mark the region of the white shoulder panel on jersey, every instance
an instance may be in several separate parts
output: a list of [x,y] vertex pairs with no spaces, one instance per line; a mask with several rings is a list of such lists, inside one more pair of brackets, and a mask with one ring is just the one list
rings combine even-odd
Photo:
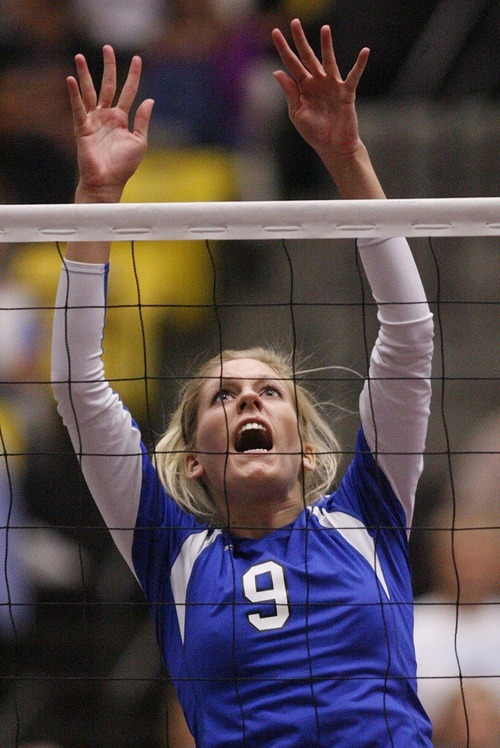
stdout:
[[194,564],[201,553],[221,534],[220,530],[211,531],[206,530],[191,535],[185,540],[177,557],[172,567],[170,576],[172,592],[174,598],[182,643],[184,643],[186,605],[186,596],[187,588]]
[[374,542],[367,529],[360,520],[346,513],[338,511],[329,512],[316,506],[310,509],[322,526],[335,529],[356,550],[360,553],[371,566],[388,598],[390,599],[390,595],[381,566],[380,562],[376,553]]

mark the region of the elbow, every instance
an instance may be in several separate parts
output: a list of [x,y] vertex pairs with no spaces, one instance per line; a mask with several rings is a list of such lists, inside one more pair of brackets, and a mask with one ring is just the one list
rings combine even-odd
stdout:
[[51,365],[51,371],[50,382],[53,396],[56,402],[59,403],[68,399],[70,386],[68,371],[68,366],[60,366],[53,355]]
[[421,319],[400,323],[384,324],[380,330],[375,349],[380,352],[382,362],[386,357],[391,366],[398,366],[398,362],[406,366],[413,360],[432,360],[434,348],[434,323],[431,311]]
[[429,341],[431,346],[433,345],[434,333],[434,318],[433,313],[429,311],[428,315],[422,320],[424,324],[423,325],[423,333]]
[[402,337],[400,343],[411,354],[412,350],[418,356],[431,359],[434,351],[434,321],[432,313],[430,311],[426,316],[405,325]]
[[428,315],[417,323],[415,333],[416,333],[415,346],[419,349],[431,359],[434,351],[434,319],[430,310]]
[[434,321],[432,313],[429,313],[429,316],[424,321],[423,329],[421,331],[421,341],[420,343],[422,351],[427,354],[429,368],[431,367],[434,351]]
[[64,403],[70,399],[70,384],[68,380],[65,381],[52,377],[51,382],[51,387],[53,396],[57,404]]
[[433,350],[434,332],[434,318],[432,312],[429,310],[427,314],[419,319],[412,322],[408,327],[409,338],[408,342],[421,348]]

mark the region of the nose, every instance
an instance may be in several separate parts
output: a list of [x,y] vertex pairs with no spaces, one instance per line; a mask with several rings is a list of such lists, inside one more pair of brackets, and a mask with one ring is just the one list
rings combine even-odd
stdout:
[[262,408],[262,403],[260,397],[256,393],[252,392],[242,392],[239,397],[237,406],[240,413],[246,409],[250,409],[254,408],[260,411]]

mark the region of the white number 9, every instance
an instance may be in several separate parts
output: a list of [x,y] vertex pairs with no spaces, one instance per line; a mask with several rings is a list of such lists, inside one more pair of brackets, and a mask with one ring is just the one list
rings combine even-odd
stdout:
[[[273,560],[252,566],[242,577],[244,594],[251,603],[266,603],[273,602],[275,606],[275,613],[271,615],[262,615],[258,613],[247,614],[248,620],[255,628],[261,631],[281,628],[289,618],[290,612],[284,569]],[[271,585],[258,590],[258,576],[269,575],[271,580]]]

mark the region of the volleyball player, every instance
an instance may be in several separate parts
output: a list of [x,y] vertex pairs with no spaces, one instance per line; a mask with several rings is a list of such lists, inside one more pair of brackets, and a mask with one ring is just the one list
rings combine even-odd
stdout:
[[[105,379],[101,357],[109,244],[69,244],[55,304],[52,386],[89,487],[116,544],[140,582],[155,617],[159,645],[197,746],[307,747],[431,746],[430,723],[417,698],[408,538],[429,413],[433,323],[414,261],[405,239],[359,240],[359,252],[378,307],[380,330],[370,361],[370,374],[360,396],[361,425],[352,462],[333,493],[336,441],[312,400],[283,359],[264,349],[224,353],[212,360],[189,382],[152,463],[142,442],[137,425]],[[313,52],[297,19],[290,24],[296,53],[277,29],[272,36],[286,70],[275,74],[287,100],[290,118],[301,135],[317,151],[344,198],[381,198],[385,197],[358,132],[354,94],[370,53],[364,48],[344,81],[335,62],[330,28],[321,28],[321,62]],[[153,101],[140,103],[131,133],[126,122],[140,82],[140,59],[134,56],[125,85],[113,107],[116,84],[113,50],[107,45],[101,90],[98,97],[83,56],[76,57],[78,79],[68,78],[81,176],[76,195],[77,202],[116,202],[144,154]]]

